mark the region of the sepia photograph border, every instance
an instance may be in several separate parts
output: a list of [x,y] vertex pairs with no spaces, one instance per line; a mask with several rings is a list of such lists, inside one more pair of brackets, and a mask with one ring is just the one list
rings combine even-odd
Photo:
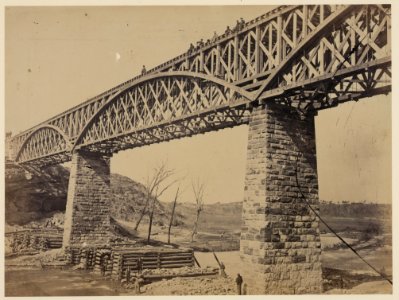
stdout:
[[[203,6],[208,5],[284,5],[304,3],[309,4],[392,4],[392,10],[392,49],[392,91],[391,95],[392,103],[392,253],[393,291],[392,295],[305,295],[273,296],[268,295],[254,296],[242,296],[248,298],[265,299],[296,299],[292,297],[302,297],[302,299],[334,299],[338,297],[341,299],[382,299],[398,299],[399,295],[398,266],[399,268],[398,254],[399,232],[398,234],[399,222],[399,191],[398,187],[399,181],[399,161],[398,157],[399,149],[399,136],[398,132],[399,126],[398,116],[399,110],[399,105],[397,100],[399,97],[398,80],[398,64],[397,59],[399,56],[399,1],[389,0],[384,1],[376,0],[372,1],[364,0],[353,0],[349,1],[345,0],[338,1],[332,0],[305,1],[281,0],[277,1],[229,0],[225,1],[217,0],[202,0],[178,1],[166,0],[150,1],[92,0],[79,0],[81,1],[71,0],[44,1],[34,0],[30,1],[12,0],[7,1],[1,0],[0,17],[0,30],[1,42],[0,53],[1,59],[0,63],[1,67],[0,79],[1,100],[2,108],[0,111],[1,143],[0,141],[1,177],[1,225],[0,244],[1,242],[0,264],[2,271],[0,273],[0,297],[4,297],[5,293],[4,281],[5,277],[4,271],[5,261],[4,255],[5,197],[5,87],[5,7],[12,6],[106,6],[177,5]],[[167,296],[128,296],[140,299],[154,299]],[[229,296],[200,296],[209,299],[231,298]],[[194,299],[194,297],[188,296],[178,296],[182,299]],[[71,297],[71,299],[88,299],[91,297],[82,297]],[[120,299],[121,296],[109,297],[107,295],[106,299]],[[24,299],[38,299],[38,297],[24,297]],[[64,299],[70,297],[61,297]]]

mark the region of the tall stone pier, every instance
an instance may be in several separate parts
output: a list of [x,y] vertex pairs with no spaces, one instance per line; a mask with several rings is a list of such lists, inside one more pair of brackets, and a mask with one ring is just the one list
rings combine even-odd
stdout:
[[79,151],[73,154],[71,166],[66,209],[64,227],[63,247],[70,246],[97,246],[109,244],[110,216],[110,198],[111,194],[110,185],[110,157],[101,154]]
[[243,277],[248,286],[248,294],[288,294],[321,293],[322,288],[321,265],[320,261],[321,249],[318,218],[314,215],[300,195],[299,187],[316,212],[318,209],[318,183],[316,161],[315,130],[313,115],[303,120],[296,113],[275,104],[267,104],[266,106],[254,108],[250,118],[247,157],[247,167],[246,171],[240,247],[240,253],[243,265]]

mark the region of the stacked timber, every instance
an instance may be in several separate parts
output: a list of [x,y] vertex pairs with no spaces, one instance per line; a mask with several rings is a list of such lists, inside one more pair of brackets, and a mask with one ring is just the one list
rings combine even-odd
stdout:
[[139,253],[135,253],[133,252],[131,253],[122,253],[122,269],[126,269],[129,268],[132,270],[139,270],[139,267],[141,255]]
[[53,229],[51,230],[41,230],[43,231],[35,230],[28,230],[17,232],[7,233],[6,236],[11,238],[11,246],[14,253],[29,250],[39,250],[56,249],[62,247],[62,238],[63,240],[62,232]]
[[93,269],[95,273],[106,275],[106,272],[110,269],[112,265],[110,264],[109,264],[111,256],[111,250],[106,248],[104,249],[96,249],[95,254],[94,265]]
[[125,279],[129,269],[132,272],[139,272],[146,269],[175,268],[190,267],[194,267],[194,257],[192,249],[186,250],[165,250],[161,249],[158,251],[151,251],[140,249],[133,249],[129,250],[125,250],[113,251],[112,261],[113,259],[112,272],[112,279],[120,281]]
[[111,276],[112,280],[116,280],[120,281],[122,278],[122,264],[123,258],[121,253],[115,252],[113,253],[112,262],[112,269]]
[[95,249],[91,248],[90,248],[86,250],[86,268],[89,269],[93,269],[95,264]]
[[68,253],[70,256],[70,261],[72,265],[81,265],[82,268],[88,269],[119,282],[126,281],[129,273],[139,273],[143,270],[148,269],[154,269],[194,267],[194,255],[192,249],[159,249],[155,250],[151,249],[135,248],[128,249],[92,248],[87,247],[85,248],[68,248]]
[[194,257],[192,249],[191,251],[179,252],[174,252],[176,253],[170,252],[160,253],[159,259],[161,268],[175,268],[186,267],[184,266],[190,267],[194,266]]
[[159,253],[155,252],[148,252],[143,254],[141,257],[142,263],[142,268],[145,269],[154,269],[159,268],[161,267],[161,263],[159,257]]
[[80,263],[81,259],[81,249],[79,248],[71,248],[70,250],[72,258],[71,261],[72,261],[72,265],[78,265]]
[[63,238],[63,236],[59,235],[52,235],[47,237],[48,247],[50,249],[55,249],[62,248]]

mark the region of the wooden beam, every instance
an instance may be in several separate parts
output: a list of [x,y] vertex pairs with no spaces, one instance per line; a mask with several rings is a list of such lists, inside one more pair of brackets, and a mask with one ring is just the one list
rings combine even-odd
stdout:
[[216,48],[216,68],[215,73],[216,77],[219,77],[221,75],[220,72],[220,68],[221,52],[221,47],[219,43]]
[[282,17],[280,14],[277,18],[277,40],[276,44],[277,48],[276,61],[277,65],[281,62],[282,58]]
[[260,53],[261,53],[260,49],[261,37],[260,26],[258,25],[255,30],[255,50],[254,48],[255,54],[255,73],[258,75],[261,69],[260,62]]
[[202,72],[204,71],[204,53],[201,49],[199,59],[199,71]]
[[[350,32],[351,32],[350,39],[350,45],[351,51],[355,46],[356,42],[355,37],[355,31],[352,26],[352,28],[349,28]],[[351,64],[354,65],[356,64],[356,51],[354,51],[351,55]],[[352,14],[350,18],[350,22],[355,26],[355,13],[352,12]]]
[[234,80],[238,80],[239,78],[239,71],[238,60],[239,42],[238,35],[235,35],[234,40],[234,54],[233,52],[234,58],[233,62],[234,74]]
[[320,22],[321,24],[324,20],[324,6],[322,3],[320,6]]
[[302,29],[302,33],[303,39],[307,36],[308,20],[308,9],[307,5],[304,5],[303,8],[303,16]]

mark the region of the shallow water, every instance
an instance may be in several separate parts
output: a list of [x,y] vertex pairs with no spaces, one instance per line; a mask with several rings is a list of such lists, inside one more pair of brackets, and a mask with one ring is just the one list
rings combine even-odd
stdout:
[[105,280],[100,276],[83,271],[65,270],[54,269],[54,270],[44,269],[46,270],[7,270],[5,273],[5,296],[101,296],[119,295],[118,291],[110,280]]

